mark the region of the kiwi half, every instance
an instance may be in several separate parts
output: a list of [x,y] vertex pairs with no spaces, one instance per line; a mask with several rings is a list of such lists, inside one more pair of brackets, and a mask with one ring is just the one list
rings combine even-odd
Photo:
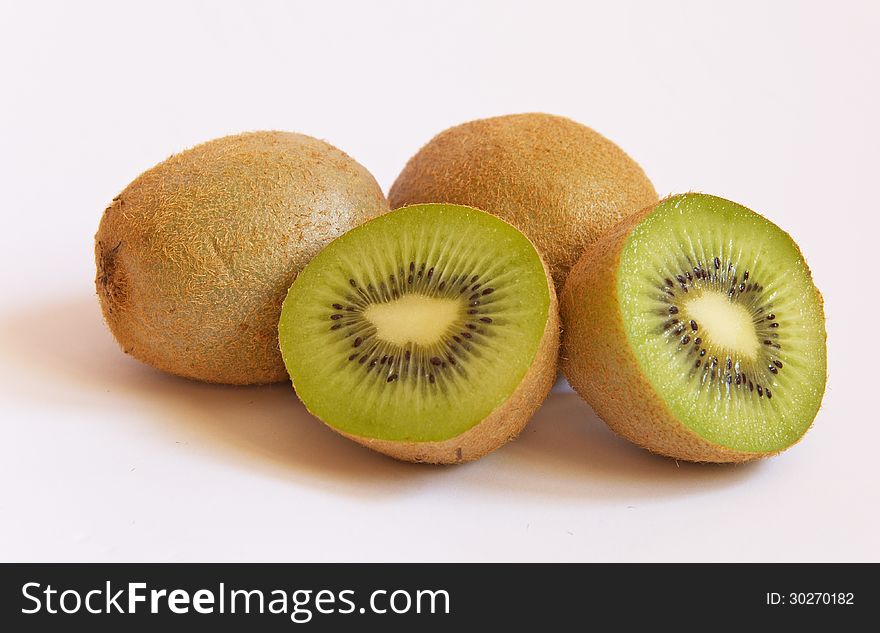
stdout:
[[800,251],[789,235],[768,220],[734,202],[703,194],[675,195],[625,220],[586,251],[567,279],[561,301],[564,335],[563,369],[572,386],[591,404],[599,416],[618,433],[649,450],[683,460],[721,462],[744,461],[780,452],[798,441],[809,428],[819,408],[826,383],[826,339],[822,300]]
[[281,351],[296,392],[310,412],[338,432],[374,450],[411,462],[453,463],[476,459],[516,436],[547,395],[555,378],[559,331],[555,291],[543,261],[532,243],[514,227],[491,215],[472,208],[446,204],[427,204],[402,208],[368,222],[333,241],[310,262],[294,281],[284,302],[279,325]]
[[471,121],[441,132],[410,159],[388,193],[392,208],[414,203],[447,202],[473,206],[497,215],[523,231],[535,243],[549,267],[559,289],[569,270],[587,246],[624,217],[656,202],[658,198],[653,186],[639,165],[614,143],[593,130],[567,118],[541,113],[526,113]]
[[327,243],[350,228],[389,209],[377,182],[364,168],[340,150],[320,140],[299,134],[271,131],[235,135],[209,141],[172,157],[140,175],[114,199],[103,215],[96,237],[97,291],[106,322],[125,352],[166,372],[205,381],[234,384],[268,383],[284,380],[287,375],[278,349],[277,324],[283,298],[296,273]]

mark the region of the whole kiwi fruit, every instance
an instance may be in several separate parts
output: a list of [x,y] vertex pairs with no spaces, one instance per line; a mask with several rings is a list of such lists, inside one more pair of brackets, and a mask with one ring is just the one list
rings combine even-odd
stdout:
[[313,137],[281,131],[262,131],[229,136],[210,141],[173,156],[140,175],[117,196],[103,214],[95,240],[97,294],[108,326],[125,352],[161,370],[184,377],[216,383],[253,384],[279,382],[287,377],[278,344],[277,325],[283,298],[296,275],[323,246],[351,228],[389,209],[381,190],[367,170],[339,149]]
[[658,194],[642,169],[619,147],[595,131],[568,118],[540,113],[501,116],[468,122],[441,132],[411,158],[391,188],[388,199],[393,208],[415,203],[446,202],[472,206],[497,215],[520,229],[538,248],[550,268],[555,283],[559,289],[569,270],[587,246],[624,217],[656,202]]

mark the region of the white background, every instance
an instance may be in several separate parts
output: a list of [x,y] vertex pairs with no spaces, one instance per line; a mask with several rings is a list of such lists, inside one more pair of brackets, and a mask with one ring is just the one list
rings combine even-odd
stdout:
[[[601,2],[301,2],[153,2],[3,3],[0,22],[0,210],[0,311],[0,560],[243,560],[880,561],[878,367],[878,147],[880,143],[880,4],[869,2]],[[519,440],[474,464],[443,468],[400,464],[349,443],[304,414],[289,386],[225,389],[165,376],[121,354],[102,322],[94,292],[93,235],[106,203],[141,171],[187,146],[235,131],[272,128],[304,132],[331,141],[367,166],[386,190],[409,156],[438,131],[468,119],[524,111],[548,111],[573,117],[613,139],[642,164],[660,193],[703,190],[743,202],[786,228],[802,246],[825,298],[828,319],[830,378],[822,412],[801,444],[777,458],[746,466],[690,465],[652,456],[614,437],[575,394],[554,393]]]

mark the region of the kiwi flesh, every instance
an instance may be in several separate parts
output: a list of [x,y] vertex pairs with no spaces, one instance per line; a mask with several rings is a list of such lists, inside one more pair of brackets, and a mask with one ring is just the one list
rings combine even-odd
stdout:
[[269,383],[284,380],[287,376],[278,347],[277,324],[282,301],[297,272],[326,244],[353,226],[388,210],[387,202],[373,177],[351,158],[328,143],[300,134],[267,130],[216,139],[175,155],[140,175],[117,196],[103,214],[96,237],[97,291],[106,321],[122,348],[129,354],[166,372],[209,382],[235,384]]
[[415,203],[446,202],[473,206],[497,215],[523,231],[538,248],[548,265],[559,289],[570,268],[588,245],[624,217],[658,201],[655,189],[641,168],[620,147],[588,127],[563,117],[540,113],[529,113],[496,117],[468,122],[440,133],[411,158],[391,188],[388,198],[393,208]]
[[588,249],[571,272],[561,296],[561,311],[564,327],[562,368],[570,383],[614,431],[653,452],[683,460],[714,462],[739,462],[775,454],[797,442],[811,426],[822,401],[826,379],[826,337],[822,300],[799,249],[788,234],[761,216],[736,203],[709,195],[692,193],[670,197],[625,220]]
[[454,463],[476,459],[517,436],[549,392],[555,379],[559,332],[555,290],[546,267],[534,246],[520,231],[496,217],[472,208],[446,204],[430,204],[405,207],[363,224],[330,243],[298,275],[285,299],[279,324],[280,347],[295,390],[307,409],[332,429],[372,449],[400,459],[417,462]]

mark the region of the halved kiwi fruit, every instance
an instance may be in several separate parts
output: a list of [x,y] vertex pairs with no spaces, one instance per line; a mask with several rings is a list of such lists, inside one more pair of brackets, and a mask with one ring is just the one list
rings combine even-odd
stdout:
[[563,370],[574,388],[591,404],[601,418],[618,433],[649,450],[683,460],[720,462],[743,461],[778,453],[798,441],[809,428],[819,408],[826,383],[826,339],[822,300],[798,247],[787,233],[757,214],[734,202],[701,193],[672,196],[624,221],[587,250],[571,272],[561,298],[561,313],[565,325]]
[[559,331],[555,291],[543,261],[531,242],[512,226],[491,215],[472,208],[446,204],[428,204],[405,207],[365,223],[332,242],[309,263],[294,281],[284,302],[279,325],[281,351],[296,392],[310,412],[338,432],[374,450],[408,461],[452,463],[478,458],[517,435],[549,392],[555,377]]

